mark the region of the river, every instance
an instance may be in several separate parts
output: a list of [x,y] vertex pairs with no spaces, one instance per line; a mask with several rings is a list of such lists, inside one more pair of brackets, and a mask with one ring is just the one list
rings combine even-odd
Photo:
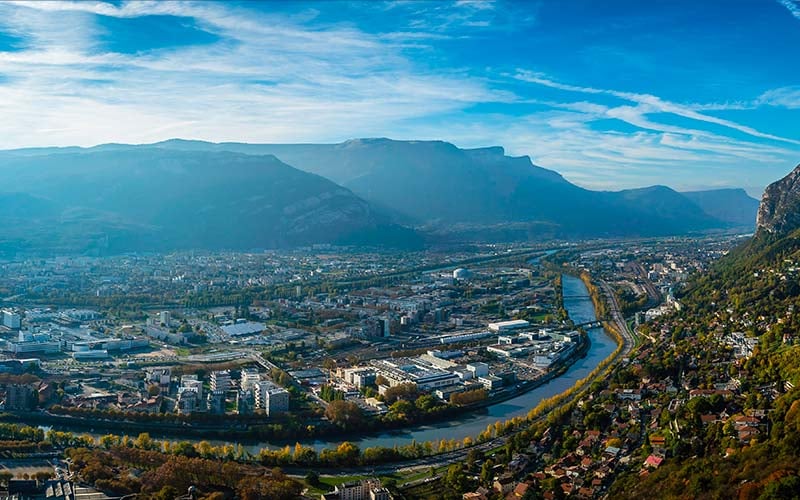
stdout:
[[[594,328],[587,331],[590,341],[590,345],[586,355],[571,365],[564,374],[522,395],[444,422],[365,436],[360,438],[350,437],[346,440],[358,445],[362,449],[375,446],[390,447],[408,444],[414,441],[421,442],[445,439],[463,440],[466,436],[475,437],[489,425],[518,416],[524,416],[542,400],[556,395],[570,388],[579,380],[587,376],[599,363],[610,355],[616,347],[615,341],[601,328]],[[588,290],[580,279],[567,275],[562,275],[562,291],[564,298],[564,306],[573,322],[578,324],[597,320]],[[324,448],[335,448],[343,439],[331,439],[302,443],[320,450]],[[250,451],[256,453],[262,447],[276,447],[270,443],[249,444],[245,447]],[[188,438],[187,441],[196,441],[196,438]],[[223,444],[220,442],[210,441],[214,444]]]
[[[524,416],[542,400],[563,392],[588,375],[599,363],[610,355],[616,347],[615,341],[601,328],[594,328],[587,332],[591,343],[586,356],[573,363],[564,374],[522,395],[455,419],[444,422],[374,435],[348,440],[363,448],[377,446],[390,447],[407,444],[414,440],[418,442],[452,439],[461,440],[468,436],[475,437],[489,425],[518,416]],[[596,320],[595,311],[587,288],[580,279],[567,275],[562,275],[562,283],[564,306],[573,322],[577,324]],[[325,440],[312,443],[315,448],[335,447],[342,440]]]

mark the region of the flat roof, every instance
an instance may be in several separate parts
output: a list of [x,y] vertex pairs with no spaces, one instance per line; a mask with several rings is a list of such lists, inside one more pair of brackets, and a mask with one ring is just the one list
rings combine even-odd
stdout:
[[499,322],[489,323],[489,328],[517,328],[529,326],[531,324],[525,320],[511,320],[509,321],[505,321]]
[[265,324],[254,322],[247,322],[245,323],[241,323],[224,326],[220,328],[228,335],[235,336],[250,335],[264,331],[266,328]]

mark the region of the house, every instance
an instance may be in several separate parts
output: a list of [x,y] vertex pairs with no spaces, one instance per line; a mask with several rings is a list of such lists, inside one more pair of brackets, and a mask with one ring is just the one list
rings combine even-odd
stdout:
[[513,490],[515,486],[515,481],[513,476],[509,474],[505,474],[496,478],[493,484],[493,489],[497,492],[503,495],[507,494]]
[[462,500],[488,500],[490,492],[489,490],[483,487],[479,487],[475,492],[464,493],[462,496]]
[[645,467],[657,468],[660,466],[664,459],[661,457],[656,456],[651,454],[647,458],[644,463]]
[[530,486],[528,483],[520,482],[514,487],[513,491],[509,493],[506,497],[507,500],[513,500],[522,499],[528,491]]

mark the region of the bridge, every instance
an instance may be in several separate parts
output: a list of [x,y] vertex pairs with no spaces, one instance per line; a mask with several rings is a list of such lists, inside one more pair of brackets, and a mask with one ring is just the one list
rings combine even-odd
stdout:
[[593,328],[597,328],[602,326],[601,322],[597,320],[593,320],[595,321],[590,321],[578,324],[572,325],[576,328],[586,328],[588,329]]

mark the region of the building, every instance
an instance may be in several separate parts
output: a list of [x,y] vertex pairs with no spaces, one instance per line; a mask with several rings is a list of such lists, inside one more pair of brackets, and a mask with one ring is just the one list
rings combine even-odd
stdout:
[[179,394],[185,391],[191,391],[195,392],[198,396],[198,398],[202,399],[203,389],[203,384],[196,375],[181,375],[180,387],[178,389]]
[[38,394],[36,390],[32,385],[22,384],[11,384],[7,386],[6,392],[5,409],[8,410],[32,410],[38,402]]
[[169,311],[163,311],[159,313],[159,322],[163,325],[168,327],[170,325],[171,319],[171,315]]
[[266,325],[262,323],[254,322],[239,322],[234,324],[223,326],[221,328],[225,334],[233,337],[259,334],[265,331]]
[[455,280],[459,280],[468,279],[471,275],[470,271],[464,268],[458,268],[453,271],[453,277]]
[[392,496],[387,489],[383,487],[377,477],[363,480],[347,482],[336,486],[332,493],[324,494],[321,498],[324,500],[392,500]]
[[289,393],[284,389],[269,381],[261,381],[255,384],[255,404],[256,408],[263,409],[268,417],[269,416],[279,413],[288,411],[289,407]]
[[478,378],[478,382],[480,382],[486,389],[490,390],[494,390],[499,388],[503,386],[503,381],[501,378],[494,375],[486,375]]
[[343,370],[343,378],[345,382],[355,387],[360,389],[370,385],[374,384],[377,375],[374,369],[370,367],[351,367]]
[[198,392],[194,390],[185,390],[180,392],[179,392],[177,400],[177,412],[180,414],[190,414],[200,410],[200,400]]
[[506,332],[526,328],[530,326],[530,322],[523,320],[513,320],[507,321],[493,323],[489,323],[488,327],[490,331],[497,332]]
[[447,335],[443,335],[437,338],[441,344],[460,343],[483,339],[491,336],[494,334],[491,332],[476,332],[474,333],[455,334]]
[[390,387],[402,384],[413,384],[423,391],[431,391],[437,388],[455,384],[459,382],[460,378],[457,374],[450,371],[443,370],[420,358],[398,358],[392,359],[371,360],[371,363],[377,373],[387,379]]
[[261,381],[261,374],[257,370],[250,368],[251,369],[246,369],[241,372],[240,387],[241,391],[253,391],[257,383]]
[[78,351],[73,353],[73,358],[77,361],[89,362],[94,361],[104,360],[109,358],[109,354],[107,350],[103,349],[98,350],[94,350]]
[[82,322],[93,321],[98,319],[102,316],[97,311],[84,309],[71,309],[64,311],[60,314],[61,318],[65,319],[70,322]]
[[252,414],[254,409],[254,392],[251,390],[243,391],[245,390],[237,391],[236,406],[238,414],[244,415],[247,414]]
[[12,329],[17,329],[17,330],[21,328],[21,315],[18,314],[11,310],[6,309],[2,311],[2,325]]
[[230,373],[227,369],[222,371],[216,371],[212,372],[210,379],[210,387],[212,391],[219,391],[224,393],[230,389],[231,385],[231,380]]
[[162,386],[169,386],[171,379],[171,367],[150,367],[145,369],[145,381],[149,384],[156,384]]
[[207,400],[207,404],[209,412],[213,414],[220,414],[225,413],[226,407],[226,400],[224,391],[216,390],[212,390],[208,395]]
[[5,351],[15,355],[31,353],[42,353],[47,354],[60,352],[62,349],[62,341],[52,339],[50,335],[42,333],[37,334],[33,334],[29,332],[20,332],[18,338],[17,342],[7,341]]
[[467,370],[473,373],[474,378],[485,376],[489,374],[489,368],[488,364],[481,362],[473,362],[475,363],[470,363],[466,365]]

